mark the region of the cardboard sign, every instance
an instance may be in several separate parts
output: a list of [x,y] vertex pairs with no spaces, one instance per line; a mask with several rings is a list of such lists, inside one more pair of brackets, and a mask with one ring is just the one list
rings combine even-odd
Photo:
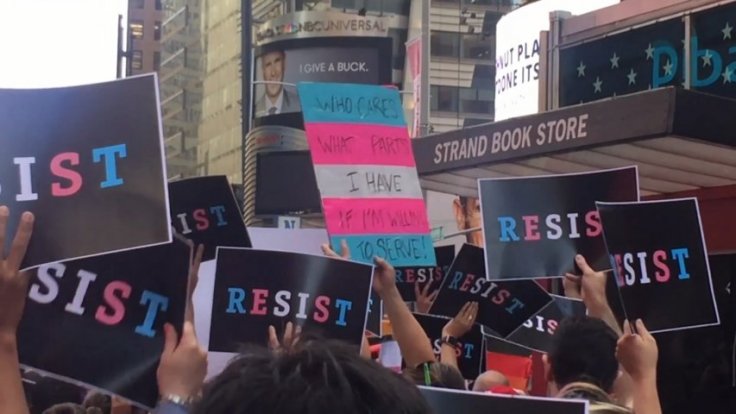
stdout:
[[18,333],[20,363],[24,366],[116,394],[150,409],[155,406],[158,396],[156,373],[164,342],[163,325],[168,322],[174,325],[180,334],[184,316],[191,249],[187,244],[177,240],[169,244],[69,262],[47,264],[38,268],[31,279],[27,304]]
[[321,195],[326,225],[333,246],[339,247],[342,240],[347,240],[353,259],[361,262],[372,263],[374,256],[380,256],[396,267],[419,266],[435,266],[436,262],[425,205],[398,90],[378,86],[328,83],[299,83],[298,88],[304,116],[306,133]]
[[604,229],[604,235],[627,317],[631,320],[641,318],[651,332],[661,332],[720,324],[720,320],[715,300],[698,205],[695,198],[635,203],[597,203]]
[[604,270],[610,268],[601,231],[600,219],[595,207],[595,201],[639,201],[637,167],[628,167],[619,169],[585,173],[530,177],[520,177],[479,180],[479,188],[486,253],[486,266],[488,279],[527,279],[545,277],[562,277],[568,272],[575,273],[574,256],[581,253],[595,270]]
[[483,249],[466,243],[458,254],[442,284],[437,298],[430,309],[431,314],[454,317],[466,302],[475,301],[479,303],[477,322],[497,332],[504,338],[553,300],[550,295],[533,280],[507,281],[493,281],[486,279],[483,258]]
[[[34,212],[36,229],[23,263],[24,268],[65,260],[70,260],[170,242],[172,237],[170,225],[163,146],[160,124],[157,79],[153,74],[106,83],[51,89],[17,90],[0,90],[0,205],[7,205],[11,212],[8,234],[14,234],[21,214],[26,211]],[[12,240],[11,236],[1,248],[8,249]]]
[[504,413],[525,414],[588,414],[588,401],[582,400],[577,400],[499,395],[453,390],[430,387],[419,386],[420,391],[429,404],[435,414],[453,414],[457,413],[472,414]]
[[[464,378],[470,380],[474,380],[479,376],[482,371],[482,358],[484,350],[483,343],[483,336],[479,325],[475,325],[472,330],[461,338],[460,337],[456,352],[459,368]],[[450,320],[449,318],[437,316],[414,313],[414,316],[430,339],[432,344],[435,355],[439,360],[441,349],[442,329]]]
[[367,320],[365,329],[374,336],[379,337],[383,337],[383,317],[384,313],[383,308],[383,302],[378,295],[373,292],[371,292],[369,303]]
[[204,244],[205,250],[203,257],[203,262],[214,259],[217,246],[238,247],[252,247],[248,234],[230,184],[225,176],[207,176],[180,180],[169,184],[169,196],[172,220],[172,224],[179,234],[191,240],[196,244]]
[[215,282],[209,345],[210,351],[223,352],[237,352],[242,343],[266,344],[268,336],[268,326],[273,325],[280,331],[288,321],[293,321],[307,331],[316,331],[327,338],[338,339],[360,346],[365,329],[373,272],[373,266],[338,259],[285,252],[219,247],[217,251]]
[[420,288],[424,288],[427,283],[431,283],[430,292],[434,291],[439,287],[453,262],[455,257],[455,245],[435,247],[435,255],[437,262],[436,267],[422,267],[396,268],[396,285],[402,297],[405,302],[416,302],[415,286],[418,282]]
[[[538,313],[528,320],[514,332],[505,339],[533,350],[545,353],[550,351],[551,347],[552,336],[562,320],[569,317],[580,316],[586,316],[586,309],[584,303],[580,300],[570,299],[560,296],[552,295],[553,301]],[[487,335],[493,335],[489,332],[483,332]]]

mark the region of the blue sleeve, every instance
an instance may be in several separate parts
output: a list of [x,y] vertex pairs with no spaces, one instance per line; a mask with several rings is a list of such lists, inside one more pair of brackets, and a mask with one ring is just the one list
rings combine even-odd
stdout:
[[186,407],[166,401],[162,401],[164,402],[159,403],[155,410],[151,414],[189,414],[189,410]]

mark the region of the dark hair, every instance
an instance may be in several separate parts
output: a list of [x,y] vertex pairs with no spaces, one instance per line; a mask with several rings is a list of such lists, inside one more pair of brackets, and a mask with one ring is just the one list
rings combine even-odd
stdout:
[[250,348],[232,361],[224,371],[204,387],[203,398],[194,408],[191,414],[248,414],[283,413],[318,414],[342,412],[358,413],[419,414],[429,413],[430,409],[416,387],[407,380],[372,361],[362,358],[356,348],[336,341],[302,337],[295,346],[282,352],[273,353],[264,348]]
[[433,362],[427,364],[429,370],[430,384],[427,384],[424,373],[424,363],[414,368],[407,367],[404,371],[404,375],[417,385],[428,386],[450,389],[467,390],[465,380],[460,372],[454,367],[447,364]]
[[93,392],[88,394],[83,403],[83,406],[88,409],[94,408],[98,410],[102,414],[111,414],[112,410],[112,398],[108,395],[103,394],[98,392]]
[[559,387],[575,382],[586,382],[597,386],[609,393],[618,374],[618,363],[615,355],[617,342],[617,334],[605,323],[599,319],[586,317],[564,319],[553,336],[551,349],[548,355],[553,379]]

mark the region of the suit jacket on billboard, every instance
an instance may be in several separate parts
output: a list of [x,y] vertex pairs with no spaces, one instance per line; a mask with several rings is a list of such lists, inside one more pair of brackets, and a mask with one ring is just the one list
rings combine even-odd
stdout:
[[[301,111],[300,103],[297,95],[293,92],[288,91],[285,87],[282,90],[282,101],[281,108],[274,114],[292,113]],[[267,99],[265,93],[256,101],[256,117],[268,116],[269,105],[267,105]]]

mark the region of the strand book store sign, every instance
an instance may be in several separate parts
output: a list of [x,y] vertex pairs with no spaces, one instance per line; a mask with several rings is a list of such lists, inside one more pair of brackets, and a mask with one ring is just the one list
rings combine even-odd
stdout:
[[352,84],[301,83],[298,87],[304,113],[305,127],[322,201],[326,225],[332,246],[341,246],[341,240],[346,240],[354,260],[371,263],[377,255],[398,267],[421,266],[436,266],[436,260],[425,205],[398,91],[386,87]]
[[463,168],[474,168],[481,164],[491,164],[519,160],[551,153],[584,149],[619,141],[622,137],[621,119],[627,119],[625,131],[634,131],[639,138],[662,133],[668,122],[666,111],[651,111],[651,108],[660,108],[671,104],[673,91],[663,90],[568,108],[466,128],[426,137],[412,141],[418,169],[423,175]]

